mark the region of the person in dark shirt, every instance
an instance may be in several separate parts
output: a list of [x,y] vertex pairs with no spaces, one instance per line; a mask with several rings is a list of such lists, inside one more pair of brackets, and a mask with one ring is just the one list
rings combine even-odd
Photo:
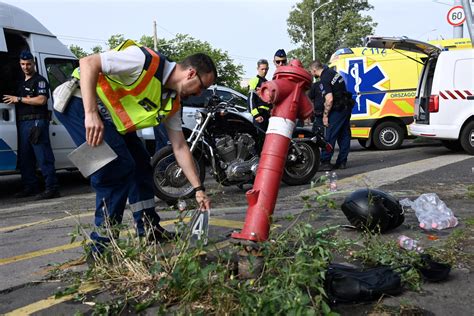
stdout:
[[266,131],[268,126],[272,105],[264,102],[260,98],[257,94],[257,90],[260,88],[263,83],[267,81],[266,76],[269,69],[269,65],[267,59],[260,59],[257,63],[257,76],[251,79],[249,82],[248,90],[249,88],[248,104],[251,115],[252,114],[254,121],[254,125],[260,128],[264,132]]
[[331,160],[333,152],[328,153],[322,150],[321,157],[321,162],[320,171],[326,171],[336,169],[345,169],[350,148],[351,135],[350,124],[350,120],[352,109],[352,100],[348,95],[344,80],[340,74],[324,65],[320,61],[316,60],[311,63],[310,68],[311,72],[315,77],[320,78],[319,85],[320,92],[323,99],[323,104],[322,123],[326,128],[326,139],[334,148],[336,141],[339,147],[339,153],[335,165],[331,165]]
[[[320,83],[321,82],[317,81],[312,84],[308,96],[312,102],[313,103],[314,111],[314,115],[313,126],[312,131],[315,132],[319,129],[324,129],[323,120],[324,99],[322,96],[321,91],[319,85]],[[313,71],[311,68],[311,72],[314,77]]]
[[50,113],[47,107],[47,101],[49,97],[49,85],[45,78],[38,74],[35,69],[35,64],[33,56],[29,51],[23,51],[20,55],[20,65],[24,75],[24,81],[20,83],[18,90],[17,96],[9,95],[4,95],[3,102],[16,106],[16,113],[18,133],[18,164],[21,174],[23,186],[23,190],[15,195],[17,198],[30,196],[38,193],[38,180],[36,176],[36,163],[38,163],[45,180],[45,191],[38,195],[36,199],[49,199],[59,197],[58,183],[55,171],[55,160],[49,137],[49,127]]

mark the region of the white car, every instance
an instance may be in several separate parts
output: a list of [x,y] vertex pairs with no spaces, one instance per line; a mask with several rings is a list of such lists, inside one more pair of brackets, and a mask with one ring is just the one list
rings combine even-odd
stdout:
[[[189,96],[186,100],[182,100],[182,125],[185,136],[188,136],[194,128],[196,123],[195,118],[195,114],[196,110],[204,108],[212,95],[215,88],[217,93],[223,101],[227,101],[233,103],[236,111],[240,112],[250,120],[248,121],[252,121],[252,117],[248,110],[247,101],[247,97],[241,93],[225,86],[213,85],[203,92],[198,96]],[[139,136],[143,138],[147,144],[147,148],[153,152],[154,144],[154,135],[153,128],[146,128],[137,132]]]

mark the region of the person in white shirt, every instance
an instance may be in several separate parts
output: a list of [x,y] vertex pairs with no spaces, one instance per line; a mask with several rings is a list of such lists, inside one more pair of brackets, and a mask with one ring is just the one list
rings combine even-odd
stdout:
[[[155,210],[152,171],[149,154],[133,130],[140,128],[139,122],[133,118],[135,113],[153,111],[157,112],[155,126],[157,122],[165,125],[175,156],[185,175],[195,189],[196,200],[202,210],[210,210],[210,201],[200,181],[192,156],[181,129],[179,110],[180,104],[179,99],[198,94],[215,82],[217,75],[215,64],[209,56],[200,53],[189,56],[179,63],[170,62],[162,54],[128,40],[112,51],[88,56],[80,60],[80,71],[76,73],[76,77],[80,77],[80,96],[74,95],[63,113],[56,112],[57,117],[64,125],[77,145],[87,142],[91,146],[96,146],[105,141],[119,155],[116,159],[91,175],[91,185],[97,193],[95,223],[96,227],[103,227],[107,216],[113,224],[121,223],[127,200],[133,212],[139,235],[144,233],[143,224],[150,223],[152,228],[152,240],[160,242],[175,238],[174,233],[166,231],[160,224],[160,218]],[[94,243],[93,250],[101,253],[109,240],[96,230],[90,235]]]

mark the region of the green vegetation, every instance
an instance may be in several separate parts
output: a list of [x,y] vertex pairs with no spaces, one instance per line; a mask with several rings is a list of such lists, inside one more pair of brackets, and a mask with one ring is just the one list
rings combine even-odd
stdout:
[[[316,58],[324,62],[328,62],[332,54],[338,49],[344,47],[354,47],[361,46],[363,38],[373,33],[377,23],[373,22],[370,16],[362,15],[361,12],[367,11],[373,8],[367,1],[345,0],[335,0],[317,10],[315,14],[315,36]],[[295,5],[287,20],[288,28],[288,33],[292,41],[300,47],[289,52],[290,58],[299,58],[304,65],[308,65],[312,60],[312,26],[311,13],[322,5],[328,2],[327,0],[302,0]]]
[[[216,65],[218,73],[217,84],[223,85],[240,90],[240,82],[243,72],[243,66],[239,64],[235,64],[227,52],[220,49],[213,48],[210,43],[198,40],[186,34],[178,34],[172,40],[159,39],[157,45],[158,50],[170,59],[176,61],[180,61],[189,55],[200,52],[208,54],[214,61]],[[123,34],[117,34],[111,36],[108,40],[106,50],[111,49],[116,47],[126,39]],[[79,59],[90,54],[77,45],[70,45],[70,49]],[[153,49],[154,45],[152,36],[143,35],[140,40],[136,40],[136,42]],[[93,47],[93,53],[99,53],[105,51],[99,46]]]

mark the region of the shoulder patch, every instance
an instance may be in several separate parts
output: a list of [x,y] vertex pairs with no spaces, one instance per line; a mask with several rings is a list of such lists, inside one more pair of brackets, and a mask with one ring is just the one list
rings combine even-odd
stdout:
[[38,82],[38,88],[41,89],[45,89],[46,87],[46,81],[42,80]]

